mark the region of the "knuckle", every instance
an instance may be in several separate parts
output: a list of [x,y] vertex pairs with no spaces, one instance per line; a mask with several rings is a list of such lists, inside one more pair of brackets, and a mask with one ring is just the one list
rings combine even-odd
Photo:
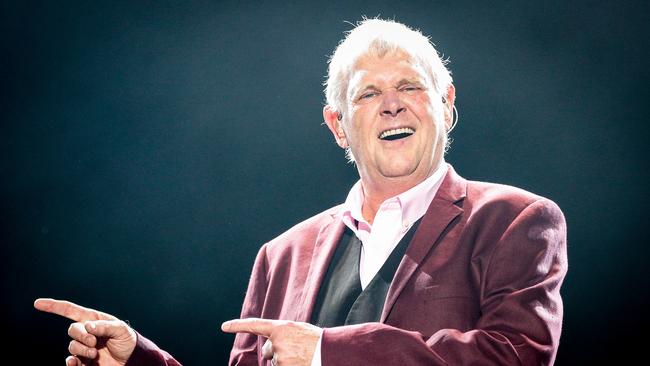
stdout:
[[71,355],[76,356],[81,356],[89,358],[93,358],[94,354],[93,353],[93,349],[87,347],[83,344],[75,340],[71,340],[68,346],[68,350]]
[[77,350],[76,349],[76,341],[72,340],[71,342],[70,340],[68,347],[68,351],[70,354],[75,355]]
[[274,332],[281,336],[285,335],[295,330],[298,326],[296,322],[293,322],[289,321],[283,323],[276,328]]
[[67,334],[72,337],[77,333],[77,324],[79,323],[71,323],[68,328]]
[[89,334],[84,338],[83,343],[88,346],[95,346],[96,341],[96,337],[91,334]]
[[103,321],[97,326],[101,326],[104,331],[114,335],[118,335],[122,336],[129,333],[130,328],[128,324],[121,320],[116,319],[114,320],[109,320]]
[[74,356],[68,356],[66,359],[66,365],[69,366],[73,366],[78,365],[77,360]]

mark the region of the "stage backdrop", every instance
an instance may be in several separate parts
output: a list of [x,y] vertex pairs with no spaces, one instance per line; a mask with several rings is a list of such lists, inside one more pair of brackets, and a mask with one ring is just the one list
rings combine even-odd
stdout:
[[463,177],[515,185],[555,200],[565,212],[568,223],[569,274],[564,285],[565,321],[557,364],[570,365],[617,359],[621,353],[640,353],[633,329],[646,329],[649,282],[645,228],[648,178],[648,91],[647,2],[516,2],[430,1],[400,2],[379,0],[310,2],[230,1],[13,2],[0,5],[1,72],[0,135],[2,282],[5,352],[30,364],[62,364],[68,350],[67,321],[32,309],[36,297],[63,298],[117,315],[187,365],[224,365],[234,336],[221,333],[220,322],[237,317],[258,247],[298,222],[343,200],[358,176],[322,123],[323,85],[328,56],[351,24],[365,15],[395,18],[429,34],[453,72],[460,118],[447,159]]

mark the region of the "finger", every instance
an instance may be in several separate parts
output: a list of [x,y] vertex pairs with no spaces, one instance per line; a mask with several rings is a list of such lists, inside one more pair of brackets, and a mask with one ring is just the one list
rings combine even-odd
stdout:
[[66,359],[66,366],[89,366],[92,364],[88,360],[76,357],[77,356],[68,356]]
[[272,342],[268,339],[267,339],[262,348],[262,354],[264,359],[272,359],[274,354]]
[[68,335],[72,338],[90,347],[95,347],[97,343],[97,338],[93,334],[89,334],[86,329],[83,323],[75,322],[70,325],[68,329]]
[[68,356],[66,359],[66,366],[82,366],[82,364],[80,360],[74,356]]
[[72,355],[84,357],[90,359],[94,359],[97,355],[97,351],[95,348],[89,347],[75,340],[71,340],[69,344],[68,350]]
[[66,358],[66,365],[68,366],[68,362],[71,362],[71,365],[76,366],[91,366],[93,362],[93,361],[82,357],[78,357],[74,356],[71,355]]
[[34,301],[34,307],[39,310],[62,316],[75,321],[95,320],[104,319],[115,319],[114,317],[108,314],[78,305],[71,302],[46,298],[40,298]]
[[273,330],[277,327],[285,323],[285,322],[277,320],[253,318],[249,318],[247,319],[237,319],[224,322],[221,327],[222,331],[230,333],[236,333],[241,332],[254,334],[266,337],[270,337]]

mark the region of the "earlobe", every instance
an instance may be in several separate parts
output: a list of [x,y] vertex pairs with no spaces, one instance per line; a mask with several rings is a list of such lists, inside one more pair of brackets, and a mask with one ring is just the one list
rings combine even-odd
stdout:
[[339,121],[337,128],[337,136],[336,140],[338,145],[343,148],[347,148],[348,146],[346,136],[344,131],[340,122]]

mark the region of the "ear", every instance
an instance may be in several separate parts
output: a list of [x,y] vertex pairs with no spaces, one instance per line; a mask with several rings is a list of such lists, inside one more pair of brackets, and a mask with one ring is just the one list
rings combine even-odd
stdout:
[[453,108],[455,100],[455,88],[453,84],[449,84],[445,98],[445,127],[448,131],[450,129],[453,123]]
[[331,106],[327,105],[323,108],[323,117],[325,122],[332,133],[338,145],[342,148],[347,148],[348,146],[347,140],[344,131],[342,127],[342,120],[339,119],[340,112],[336,111]]

